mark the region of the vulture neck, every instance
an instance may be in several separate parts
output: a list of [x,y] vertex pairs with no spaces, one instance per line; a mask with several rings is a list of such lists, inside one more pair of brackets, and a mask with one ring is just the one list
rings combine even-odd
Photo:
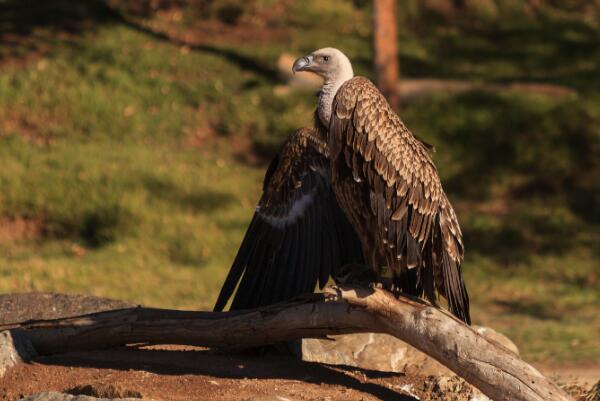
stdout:
[[341,85],[348,80],[353,78],[353,71],[351,65],[347,68],[343,68],[341,72],[330,77],[326,77],[323,85],[319,93],[318,114],[321,121],[328,128],[331,115],[333,101],[336,94]]

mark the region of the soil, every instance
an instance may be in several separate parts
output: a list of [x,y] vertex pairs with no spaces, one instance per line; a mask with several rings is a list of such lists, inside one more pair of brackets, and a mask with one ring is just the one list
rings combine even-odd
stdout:
[[[333,401],[352,400],[414,401],[416,396],[423,401],[443,400],[448,401],[467,401],[472,394],[472,389],[461,380],[451,379],[441,386],[439,378],[401,375],[342,366],[333,366],[304,362],[292,357],[276,356],[256,356],[224,354],[201,348],[185,346],[157,346],[153,347],[126,347],[102,351],[76,352],[52,356],[41,356],[28,363],[22,363],[10,369],[0,381],[0,400],[16,400],[23,396],[49,391],[113,398],[134,397],[155,400],[213,400],[217,401],[266,400],[260,397],[279,396],[290,401],[307,400]],[[585,394],[589,384],[583,387],[571,386],[567,388],[574,396]]]
[[[89,385],[94,388],[110,385],[122,396],[138,393],[146,399],[161,400],[242,400],[261,396],[278,395],[297,400],[414,400],[413,396],[402,396],[399,388],[409,383],[418,388],[423,381],[401,375],[362,370],[355,368],[335,367],[303,362],[291,357],[273,356],[250,356],[217,354],[205,349],[177,346],[164,346],[143,349],[127,348],[90,352],[77,352],[47,357],[39,357],[30,363],[19,365],[9,370],[0,381],[0,399],[15,400],[21,396],[47,391],[68,392],[76,387]],[[99,391],[97,395],[109,395]]]
[[4,244],[8,244],[19,241],[28,240],[36,240],[42,236],[44,228],[44,222],[42,218],[33,219],[0,217],[0,245]]

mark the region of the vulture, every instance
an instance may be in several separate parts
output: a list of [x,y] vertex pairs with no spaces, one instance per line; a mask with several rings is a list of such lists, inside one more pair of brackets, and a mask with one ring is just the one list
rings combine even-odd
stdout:
[[235,291],[230,310],[252,308],[282,301],[323,286],[331,276],[338,282],[348,267],[363,266],[373,273],[374,280],[384,283],[395,293],[426,297],[432,304],[439,306],[438,294],[446,299],[449,310],[459,319],[470,325],[469,298],[461,271],[464,250],[461,230],[455,213],[444,191],[430,155],[430,146],[410,132],[374,84],[366,78],[354,75],[350,60],[337,48],[323,48],[295,61],[292,72],[308,71],[321,76],[324,80],[319,92],[314,127],[301,129],[292,134],[283,145],[266,172],[262,196],[215,306],[215,310],[222,310]]

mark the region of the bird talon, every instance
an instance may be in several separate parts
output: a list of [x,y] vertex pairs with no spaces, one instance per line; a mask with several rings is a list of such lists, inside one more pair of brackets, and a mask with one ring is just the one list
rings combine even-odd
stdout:
[[334,278],[338,284],[342,284],[357,285],[370,287],[377,282],[377,278],[375,272],[369,267],[365,265],[356,263],[351,263],[341,267],[338,273]]

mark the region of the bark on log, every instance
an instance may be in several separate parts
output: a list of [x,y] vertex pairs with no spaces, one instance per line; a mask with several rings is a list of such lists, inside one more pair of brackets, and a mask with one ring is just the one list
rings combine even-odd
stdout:
[[383,290],[345,286],[328,288],[324,294],[316,294],[269,307],[240,312],[192,312],[146,308],[132,308],[54,320],[34,321],[0,326],[0,330],[15,330],[26,334],[40,355],[78,349],[95,349],[134,343],[155,344],[180,344],[216,347],[261,345],[304,337],[322,337],[327,335],[363,332],[388,333],[406,342],[434,358],[468,381],[493,400],[552,401],[572,400],[562,390],[517,356],[497,343],[487,339],[446,312],[421,301],[395,297]]

